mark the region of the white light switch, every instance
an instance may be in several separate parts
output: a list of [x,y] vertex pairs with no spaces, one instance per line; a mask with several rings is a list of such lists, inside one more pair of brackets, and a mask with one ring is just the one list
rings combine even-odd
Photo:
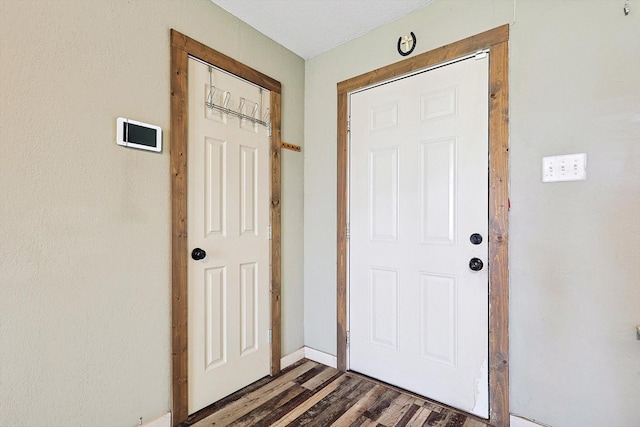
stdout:
[[586,169],[587,157],[586,153],[544,157],[542,158],[542,182],[573,181],[586,180]]

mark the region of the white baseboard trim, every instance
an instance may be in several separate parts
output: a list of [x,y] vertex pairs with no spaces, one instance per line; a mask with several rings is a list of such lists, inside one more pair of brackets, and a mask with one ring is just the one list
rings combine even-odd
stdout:
[[305,347],[303,347],[285,356],[284,355],[281,359],[281,369],[283,369],[287,367],[292,365],[305,357]]
[[320,363],[333,368],[337,367],[337,357],[305,346],[281,358],[281,370],[295,363],[304,358]]
[[540,424],[528,419],[521,417],[513,415],[510,415],[510,427],[551,427],[545,424]]
[[168,412],[162,416],[151,421],[140,424],[144,427],[171,427],[171,420],[172,422],[171,412]]
[[333,368],[337,368],[337,357],[309,347],[305,347],[305,357],[310,360],[320,363]]

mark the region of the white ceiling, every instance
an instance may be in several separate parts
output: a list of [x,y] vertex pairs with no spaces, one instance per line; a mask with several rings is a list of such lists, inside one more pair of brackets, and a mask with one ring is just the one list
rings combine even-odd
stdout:
[[341,44],[358,37],[372,30],[426,6],[436,0],[213,0],[211,1],[301,57],[307,59],[331,49]]

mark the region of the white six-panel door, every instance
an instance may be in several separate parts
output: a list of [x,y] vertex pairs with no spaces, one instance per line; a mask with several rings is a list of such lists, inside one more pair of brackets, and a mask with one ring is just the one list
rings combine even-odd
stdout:
[[[189,413],[193,413],[268,374],[270,367],[269,325],[270,319],[269,280],[269,137],[267,128],[208,107],[204,104],[210,101],[261,119],[269,100],[269,92],[197,61],[189,58],[188,196],[188,251],[199,248],[206,252],[206,258],[199,260],[189,259],[188,276],[188,343],[189,365],[188,369]],[[211,92],[211,82],[216,92]]]
[[[472,58],[350,95],[350,150],[349,219],[350,223],[349,306],[349,368],[483,417],[488,417],[488,246],[488,59]],[[469,263],[475,257],[485,265],[478,271],[471,271]],[[469,238],[475,232],[483,237],[482,244],[473,244]]]

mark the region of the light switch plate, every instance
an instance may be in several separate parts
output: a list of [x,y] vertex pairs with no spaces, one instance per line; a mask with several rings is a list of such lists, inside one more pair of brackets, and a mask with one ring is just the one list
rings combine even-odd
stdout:
[[586,169],[587,157],[586,153],[580,153],[576,154],[572,154],[555,156],[543,157],[542,162],[542,182],[548,182],[577,181],[586,180]]

